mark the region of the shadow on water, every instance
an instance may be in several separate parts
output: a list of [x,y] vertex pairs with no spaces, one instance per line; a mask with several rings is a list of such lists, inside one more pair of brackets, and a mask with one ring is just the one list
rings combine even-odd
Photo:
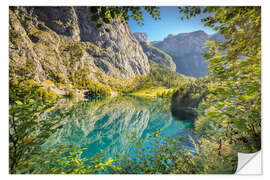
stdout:
[[185,134],[188,135],[192,135],[191,131],[188,129],[193,127],[191,121],[180,121],[175,119],[171,114],[169,105],[170,101],[165,99],[153,100],[146,99],[130,96],[120,96],[120,97],[100,99],[93,99],[85,101],[75,102],[67,102],[72,104],[69,106],[70,114],[65,120],[63,128],[59,129],[56,133],[52,134],[43,146],[46,147],[53,146],[57,144],[68,145],[73,145],[73,147],[84,147],[88,148],[82,154],[83,157],[91,157],[97,153],[104,153],[105,158],[108,157],[115,157],[121,154],[128,154],[134,146],[128,140],[127,136],[134,134],[137,139],[145,139],[150,134],[154,133],[155,130],[159,130],[162,137],[173,137],[177,138]]
[[177,120],[182,121],[184,123],[188,123],[191,125],[188,127],[193,128],[194,128],[194,123],[197,116],[196,114],[184,108],[171,108],[171,112],[173,117]]

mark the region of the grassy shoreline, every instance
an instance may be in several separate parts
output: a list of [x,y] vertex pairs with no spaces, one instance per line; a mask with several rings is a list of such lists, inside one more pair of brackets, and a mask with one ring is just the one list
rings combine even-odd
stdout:
[[142,89],[135,92],[129,93],[129,95],[137,96],[145,98],[155,98],[160,97],[163,95],[161,94],[166,94],[166,96],[169,92],[169,94],[173,92],[174,90],[174,88],[169,88],[162,86],[158,86],[160,87],[153,87],[145,89]]

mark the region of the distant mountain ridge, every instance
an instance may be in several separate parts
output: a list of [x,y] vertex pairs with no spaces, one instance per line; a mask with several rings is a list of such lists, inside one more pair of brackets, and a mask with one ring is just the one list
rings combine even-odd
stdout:
[[162,66],[168,67],[170,70],[175,71],[176,71],[176,65],[172,59],[172,57],[163,51],[158,48],[154,47],[149,40],[147,34],[142,32],[136,32],[132,34],[135,36],[135,37],[139,42],[144,52],[147,56],[149,60],[157,63],[161,65]]
[[204,59],[202,55],[206,49],[203,48],[206,41],[223,41],[226,39],[219,33],[217,33],[210,35],[201,30],[193,32],[176,34],[178,35],[169,34],[164,40],[151,42],[153,46],[158,48],[165,52],[171,56],[176,65],[176,72],[186,75],[196,77],[200,77],[204,76],[208,74],[207,64]]

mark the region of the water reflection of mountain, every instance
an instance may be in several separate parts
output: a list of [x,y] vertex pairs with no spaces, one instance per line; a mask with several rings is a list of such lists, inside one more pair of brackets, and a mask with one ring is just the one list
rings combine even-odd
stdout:
[[118,154],[125,154],[129,152],[132,147],[127,138],[126,137],[131,135],[131,132],[134,132],[137,138],[144,138],[148,133],[152,133],[152,130],[160,129],[162,134],[166,136],[177,134],[179,134],[181,129],[185,129],[185,125],[182,122],[174,120],[170,114],[164,112],[164,107],[168,106],[168,101],[152,101],[131,97],[117,97],[117,98],[101,100],[77,102],[70,109],[70,115],[65,120],[64,126],[51,136],[44,145],[45,147],[59,143],[65,145],[72,145],[76,147],[80,147],[83,146],[88,148],[84,153],[84,155],[89,157],[103,150],[106,150],[105,156],[114,156]]

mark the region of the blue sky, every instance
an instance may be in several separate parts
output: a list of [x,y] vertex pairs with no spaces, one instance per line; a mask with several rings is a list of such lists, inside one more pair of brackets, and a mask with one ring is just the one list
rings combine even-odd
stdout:
[[202,14],[196,17],[194,17],[188,20],[185,20],[181,21],[180,18],[182,15],[178,12],[178,8],[172,6],[170,7],[166,6],[162,6],[164,7],[160,7],[160,12],[161,20],[159,20],[155,21],[151,16],[144,12],[144,26],[139,26],[135,21],[131,20],[128,22],[131,28],[132,32],[146,32],[148,36],[150,41],[155,41],[155,40],[159,41],[164,39],[169,34],[177,34],[187,32],[191,32],[199,30],[202,30],[209,34],[212,34],[216,32],[212,30],[212,29],[208,27],[204,27],[202,22],[199,20],[202,18],[208,15],[206,14]]

